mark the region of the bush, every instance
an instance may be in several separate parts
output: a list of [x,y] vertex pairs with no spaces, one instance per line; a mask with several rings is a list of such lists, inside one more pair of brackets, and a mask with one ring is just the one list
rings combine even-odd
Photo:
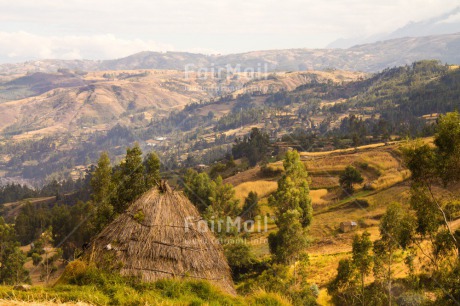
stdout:
[[365,218],[359,218],[357,221],[359,227],[362,228],[366,228],[370,225],[368,225]]
[[231,268],[233,277],[236,281],[240,279],[242,275],[250,271],[253,264],[256,261],[254,256],[251,251],[250,247],[245,243],[235,243],[231,244],[225,245],[224,249],[225,255],[229,264],[230,268]]
[[401,295],[397,300],[397,305],[402,306],[417,306],[421,305],[425,302],[425,298],[422,294],[415,292],[405,292],[401,294]]
[[317,305],[316,301],[316,297],[315,297],[310,289],[311,288],[304,288],[306,289],[295,291],[290,291],[289,290],[288,295],[292,301],[293,306],[294,305],[300,305],[304,306],[311,305]]
[[252,295],[248,300],[250,305],[277,306],[288,306],[292,305],[290,301],[285,297],[277,293],[271,293],[261,290]]
[[363,170],[367,170],[369,168],[369,164],[366,162],[357,162],[356,165],[357,167],[362,169]]
[[38,266],[42,261],[42,257],[38,254],[37,253],[33,253],[31,256],[32,260],[34,266]]
[[76,260],[71,262],[66,266],[66,267],[63,273],[59,279],[58,282],[60,284],[68,284],[83,285],[83,279],[86,275],[88,270],[88,267],[86,263],[80,260]]
[[280,176],[284,171],[282,166],[280,167],[279,167],[276,165],[271,164],[267,164],[267,165],[262,166],[260,172],[261,170],[262,175],[266,177],[273,177]]
[[310,290],[315,298],[318,298],[320,292],[319,290],[319,286],[318,288],[317,284],[313,283],[310,287]]
[[363,199],[355,199],[351,201],[350,202],[348,206],[351,208],[351,207],[356,208],[367,208],[371,205],[370,204],[367,200]]

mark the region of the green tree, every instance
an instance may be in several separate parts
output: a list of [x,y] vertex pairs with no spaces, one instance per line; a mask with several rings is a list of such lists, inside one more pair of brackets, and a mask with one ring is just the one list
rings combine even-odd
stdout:
[[210,179],[209,175],[205,172],[199,173],[192,169],[188,169],[184,177],[184,192],[193,204],[204,214],[205,218],[217,218],[217,219],[235,216],[239,214],[239,201],[235,197],[235,191],[232,185],[228,183],[224,183],[222,177],[218,176],[214,181]]
[[213,195],[213,183],[209,176],[205,173],[199,173],[192,169],[188,169],[184,177],[184,193],[193,204],[197,207],[199,211],[203,213],[211,204],[211,200],[210,200]]
[[248,159],[250,166],[255,166],[258,162],[263,160],[267,155],[269,151],[270,145],[269,137],[267,133],[263,133],[257,128],[253,128],[250,133],[249,137],[245,137],[242,141],[238,139],[232,149],[232,155],[236,158],[246,157]]
[[[56,205],[51,211],[53,236],[55,243],[60,245],[63,251],[63,257],[68,260],[74,259],[74,256],[78,254],[81,250],[80,249],[84,244],[90,242],[91,238],[101,230],[104,224],[98,222],[95,207],[91,201],[85,202],[79,201],[74,205]],[[94,218],[87,218],[92,215]]]
[[118,170],[115,175],[116,179],[116,184],[118,185],[116,198],[114,200],[115,213],[121,213],[135,200],[146,191],[145,177],[144,176],[145,170],[142,157],[142,151],[137,143],[131,148],[127,147],[126,157],[121,163]]
[[287,264],[291,264],[298,260],[300,255],[308,245],[308,242],[305,230],[300,221],[300,214],[298,210],[288,210],[278,217],[277,222],[279,230],[275,233],[270,233],[269,238],[268,236],[269,242],[270,252],[274,255],[274,259],[278,262]]
[[103,152],[100,157],[97,166],[92,174],[91,185],[93,191],[91,197],[95,207],[95,227],[98,232],[104,228],[109,223],[113,220],[114,210],[111,200],[113,198],[115,189],[114,186],[112,174],[112,169],[109,156],[107,152]]
[[338,266],[337,273],[336,277],[328,284],[327,289],[329,293],[333,297],[333,301],[338,305],[356,305],[358,300],[359,292],[357,269],[351,259],[341,259]]
[[358,170],[352,166],[347,166],[340,176],[339,181],[340,185],[344,188],[345,191],[349,193],[353,193],[354,189],[353,185],[355,184],[362,183],[364,179],[363,178]]
[[16,236],[14,227],[5,223],[2,217],[0,217],[0,283],[11,284],[16,284],[29,281],[28,272],[24,267],[26,261],[26,257],[19,248],[19,243],[15,239]]
[[339,266],[337,271],[337,275],[333,281],[328,286],[328,290],[338,304],[344,304],[354,305],[358,303],[358,302],[363,305],[370,304],[366,300],[367,294],[365,294],[365,277],[370,274],[373,261],[372,248],[373,244],[370,239],[370,235],[367,231],[359,235],[355,235],[352,244],[352,259],[344,259],[339,262]]
[[417,221],[417,232],[423,236],[428,236],[432,242],[438,242],[432,244],[432,256],[427,252],[423,252],[431,261],[434,267],[438,267],[437,261],[440,254],[436,246],[439,242],[443,242],[444,254],[453,251],[458,255],[456,261],[460,261],[460,242],[450,224],[448,211],[455,207],[458,198],[452,197],[448,199],[434,192],[434,187],[441,184],[445,187],[453,186],[460,178],[460,116],[457,111],[440,116],[434,142],[434,148],[420,140],[411,141],[402,147],[405,162],[412,174],[411,197],[411,207],[416,211]]
[[371,271],[372,261],[372,253],[371,255],[372,247],[372,242],[370,239],[370,234],[366,231],[360,235],[355,235],[353,240],[352,247],[352,257],[354,266],[356,267],[360,275],[361,285],[361,299],[362,305],[365,305],[365,296],[364,292],[365,284],[365,276],[369,275]]
[[53,236],[53,232],[50,226],[45,232],[43,232],[40,238],[42,244],[44,248],[43,260],[41,264],[42,271],[41,272],[41,277],[47,285],[51,276],[57,269],[55,263],[62,255],[62,250],[58,248],[52,249],[53,243],[54,241]]
[[244,204],[242,210],[242,217],[247,219],[249,220],[253,220],[256,216],[260,214],[260,208],[258,203],[259,199],[258,200],[258,195],[256,192],[250,191],[244,202]]
[[12,251],[6,259],[5,264],[5,268],[6,272],[3,279],[5,283],[15,284],[19,284],[25,282],[30,282],[29,276],[29,272],[24,268],[24,265],[27,260],[26,256],[24,254],[18,246],[17,246],[12,249]]
[[[374,247],[375,261],[374,274],[376,279],[385,279],[387,283],[388,300],[390,305],[392,298],[391,294],[392,282],[392,268],[394,253],[399,249],[405,249],[414,241],[415,225],[415,221],[413,217],[403,209],[399,203],[391,203],[388,207],[380,222],[380,240],[376,241]],[[386,266],[386,273],[384,267]]]
[[460,114],[457,112],[448,113],[440,117],[436,131],[435,140],[434,142],[436,146],[435,150],[436,154],[435,155],[437,159],[438,171],[437,171],[445,186],[460,180]]
[[269,204],[275,208],[276,214],[278,216],[282,216],[286,211],[295,210],[299,212],[300,223],[305,227],[309,226],[312,219],[313,211],[309,194],[308,175],[304,164],[300,160],[300,155],[296,150],[287,152],[283,164],[285,172],[283,176],[278,182],[278,186],[277,190],[273,195],[269,197]]
[[144,161],[144,165],[146,173],[145,174],[146,184],[146,188],[149,189],[153,188],[153,187],[158,185],[161,179],[160,172],[160,164],[161,166],[160,160],[157,154],[153,152],[149,152],[151,153],[148,153]]
[[224,252],[230,267],[232,271],[233,276],[237,281],[244,274],[248,272],[252,266],[256,261],[254,254],[253,254],[249,245],[243,242],[238,241],[237,243],[231,243],[224,246]]
[[218,176],[211,186],[211,197],[209,198],[213,209],[214,215],[218,217],[236,216],[239,212],[238,203],[239,205],[239,200],[235,198],[235,191],[232,185],[228,183],[224,183],[222,177]]
[[92,174],[91,181],[92,193],[91,198],[95,203],[99,203],[108,202],[112,194],[113,190],[112,173],[112,169],[109,156],[107,152],[103,152],[100,156],[97,166]]
[[14,226],[17,236],[18,241],[23,245],[29,244],[30,243],[38,238],[46,227],[50,225],[50,215],[46,208],[27,202],[21,209],[18,216],[16,217]]

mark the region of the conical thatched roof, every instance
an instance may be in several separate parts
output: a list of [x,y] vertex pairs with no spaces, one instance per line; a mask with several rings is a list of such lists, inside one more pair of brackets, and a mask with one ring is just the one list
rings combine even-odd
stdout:
[[224,256],[221,246],[211,231],[203,232],[203,222],[197,223],[202,219],[194,205],[180,192],[171,191],[168,186],[163,186],[164,190],[160,191],[155,188],[147,192],[136,201],[122,214],[104,229],[93,241],[88,251],[90,260],[99,263],[108,258],[114,258],[121,266],[121,275],[138,276],[148,282],[166,278],[183,278],[209,280],[231,294],[235,293],[229,267]]

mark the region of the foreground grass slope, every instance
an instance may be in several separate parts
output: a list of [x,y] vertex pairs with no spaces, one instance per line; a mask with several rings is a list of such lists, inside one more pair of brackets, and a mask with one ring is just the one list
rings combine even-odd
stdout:
[[130,279],[121,277],[116,274],[107,274],[95,268],[86,268],[82,262],[76,261],[67,266],[66,271],[56,285],[48,287],[42,286],[33,286],[29,291],[19,291],[10,286],[0,286],[0,305],[17,304],[52,305],[65,303],[83,305],[206,305],[290,305],[289,301],[280,295],[259,291],[248,297],[232,296],[226,294],[206,281],[184,280],[164,280],[153,283],[145,283]]

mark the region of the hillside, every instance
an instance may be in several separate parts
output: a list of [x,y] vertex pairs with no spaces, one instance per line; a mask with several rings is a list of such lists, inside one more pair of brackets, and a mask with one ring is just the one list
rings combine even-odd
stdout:
[[[309,276],[313,282],[324,288],[336,274],[339,261],[351,256],[353,238],[355,234],[360,234],[365,231],[369,232],[373,241],[379,238],[379,226],[381,218],[390,203],[397,202],[402,203],[405,208],[409,209],[410,187],[410,173],[403,164],[400,149],[403,142],[388,144],[377,144],[370,146],[364,146],[349,150],[341,150],[322,152],[302,153],[301,158],[307,169],[311,181],[310,186],[310,194],[313,206],[313,221],[309,230],[310,240],[310,245],[307,250],[310,260],[311,268]],[[273,214],[273,208],[268,205],[268,196],[276,190],[278,177],[266,176],[259,167],[235,175],[225,180],[234,185],[237,197],[243,200],[252,190],[259,194],[262,213]],[[356,186],[356,192],[352,195],[344,195],[339,183],[339,175],[348,165],[353,165],[360,171],[364,178],[363,183]],[[276,230],[276,226],[270,222],[268,233],[253,233],[246,238],[255,253],[260,259],[270,255],[267,240],[269,233]],[[447,190],[438,187],[435,193],[439,195],[446,193],[457,198],[460,194],[458,184]],[[356,230],[344,233],[340,231],[340,222],[355,221],[358,225]],[[395,278],[407,276],[408,271],[402,262],[398,261]],[[282,169],[281,161],[267,165],[270,170]],[[460,221],[456,219],[450,222],[453,230],[460,228]],[[420,261],[416,265],[423,266],[426,262]],[[427,138],[424,142],[431,143],[433,139]]]
[[[87,161],[96,159],[99,150],[108,150],[112,152],[123,152],[123,146],[135,140],[139,141],[143,147],[161,145],[161,151],[166,152],[185,136],[184,132],[196,130],[202,117],[215,122],[230,112],[235,105],[237,96],[248,94],[260,97],[258,104],[263,103],[266,96],[281,91],[292,91],[300,86],[314,82],[326,83],[331,82],[337,83],[353,81],[363,77],[363,74],[343,71],[321,72],[295,72],[291,73],[263,74],[256,78],[247,74],[235,74],[230,77],[216,78],[211,74],[203,76],[192,73],[186,77],[179,71],[147,70],[135,70],[133,71],[113,71],[93,72],[78,76],[59,73],[24,76],[4,83],[4,91],[12,93],[10,97],[4,96],[7,101],[0,103],[0,142],[1,154],[0,163],[12,170],[6,177],[36,178],[46,176],[62,165],[67,168],[72,165],[77,172],[88,165]],[[7,84],[15,84],[31,97],[12,101],[16,91]],[[60,87],[61,80],[79,80],[74,86]],[[43,94],[34,91],[37,87],[37,79],[41,80],[39,88],[52,88]],[[191,142],[185,141],[183,144],[193,146]],[[46,158],[52,155],[53,161]],[[20,173],[27,168],[26,172]]]
[[[40,87],[58,87],[61,81],[78,79],[86,85],[71,87],[59,87],[27,98],[0,103],[0,175],[4,180],[41,182],[70,176],[80,178],[89,164],[96,161],[101,151],[107,151],[120,159],[125,147],[137,141],[145,151],[155,150],[161,155],[164,168],[173,171],[187,165],[210,164],[223,158],[230,150],[236,138],[244,137],[255,127],[265,130],[276,148],[294,147],[301,151],[324,151],[347,148],[412,136],[430,136],[439,113],[449,112],[459,108],[460,72],[457,66],[447,66],[435,61],[423,61],[386,70],[373,75],[338,70],[326,72],[285,72],[262,74],[257,77],[246,74],[235,74],[218,78],[211,74],[199,75],[191,73],[185,78],[184,73],[179,71],[147,70],[91,72],[82,76],[66,73],[50,74],[49,81],[42,80]],[[10,81],[32,92],[37,83],[33,75]]]
[[417,37],[389,38],[385,40],[352,47],[347,49],[307,49],[263,50],[237,54],[221,55],[209,55],[180,52],[141,52],[124,58],[102,61],[50,60],[31,61],[18,64],[6,64],[0,65],[0,77],[2,78],[34,72],[54,72],[61,68],[83,71],[158,69],[183,70],[188,69],[194,70],[202,68],[210,70],[220,67],[243,72],[247,69],[255,71],[260,70],[264,72],[281,71],[296,71],[333,69],[368,72],[375,72],[387,68],[409,64],[415,61],[430,59],[435,59],[447,64],[460,64],[460,58],[457,51],[460,43],[460,33]]
[[[294,73],[283,75],[279,78],[270,78],[261,73],[258,80],[244,74],[236,74],[233,78],[219,79],[210,74],[202,77],[194,73],[187,75],[180,71],[146,70],[131,70],[129,71],[115,71],[93,72],[80,76],[72,74],[57,73],[53,74],[37,73],[25,76],[0,84],[5,102],[0,103],[1,122],[0,129],[4,134],[21,135],[26,132],[30,136],[37,134],[42,136],[57,133],[70,132],[74,135],[83,129],[92,128],[96,130],[106,130],[119,123],[129,126],[136,120],[147,122],[153,118],[167,114],[175,109],[181,110],[186,104],[212,99],[217,96],[225,94],[235,95],[250,90],[257,90],[262,92],[284,90],[292,90],[299,86],[315,80],[351,81],[362,75],[357,73],[339,72],[322,72]],[[31,98],[15,99],[19,92]]]
[[[303,152],[300,157],[307,169],[310,180],[310,194],[313,206],[313,221],[308,231],[310,244],[306,250],[309,257],[308,281],[319,286],[320,298],[318,302],[322,305],[329,305],[326,287],[335,276],[340,260],[351,257],[353,237],[366,231],[370,233],[370,238],[373,242],[380,237],[379,228],[381,218],[390,203],[399,201],[407,210],[410,193],[410,174],[403,164],[400,148],[404,142],[382,143],[349,149],[320,152]],[[62,276],[55,287],[33,287],[32,291],[22,293],[7,287],[0,287],[0,299],[15,300],[18,304],[23,299],[38,302],[51,299],[61,302],[87,302],[91,304],[120,303],[125,299],[128,291],[132,299],[149,303],[162,303],[166,305],[204,299],[209,302],[242,305],[264,305],[270,301],[276,305],[289,305],[289,301],[278,295],[267,295],[263,291],[245,296],[250,276],[237,283],[240,296],[236,297],[228,296],[206,283],[183,281],[162,281],[149,285],[141,285],[120,279],[106,280],[104,275],[88,274],[88,278],[83,278],[83,282],[92,282],[97,285],[91,289],[91,294],[87,291],[89,283],[82,283],[77,287],[70,285],[62,286],[62,280],[66,278]],[[274,213],[273,207],[268,205],[268,198],[277,188],[277,181],[282,173],[282,165],[280,161],[270,163],[266,166],[271,172],[263,171],[261,167],[252,168],[229,177],[224,181],[233,184],[238,198],[243,199],[252,191],[257,191],[262,215]],[[266,232],[253,231],[242,236],[257,260],[264,263],[270,255],[267,238],[270,233],[276,231],[276,226],[270,218]],[[364,178],[363,182],[355,187],[355,194],[345,195],[339,184],[339,174],[349,165],[353,165],[360,171]],[[394,279],[406,277],[409,272],[401,256],[397,256],[394,265]],[[448,190],[436,187],[435,194],[447,193],[451,196],[460,197],[458,184]],[[355,221],[358,225],[356,229],[345,233],[340,230],[340,222]],[[16,214],[21,203],[10,203],[6,205],[10,214]],[[35,285],[44,284],[38,274],[34,272],[32,281]],[[457,218],[449,222],[453,230],[460,228],[460,223]],[[422,270],[426,263],[422,258],[415,262],[416,268]],[[53,276],[54,280],[58,279],[63,270],[62,266]],[[195,289],[204,287],[204,295],[193,293]],[[26,268],[36,271],[29,261]],[[423,142],[432,143],[433,138],[426,138]],[[366,283],[373,281],[371,276]],[[190,293],[189,288],[196,288]],[[147,296],[144,290],[149,290]]]

